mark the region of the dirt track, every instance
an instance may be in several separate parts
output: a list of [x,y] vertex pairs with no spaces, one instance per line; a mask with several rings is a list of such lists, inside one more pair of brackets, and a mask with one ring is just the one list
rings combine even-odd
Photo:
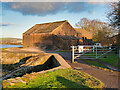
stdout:
[[[80,71],[90,74],[90,75],[95,77],[100,80],[105,84],[105,88],[118,88],[119,83],[118,82],[118,75],[115,71],[114,73],[106,71],[91,67],[91,66],[85,64],[77,63],[72,63],[68,60],[65,60],[73,67],[71,68],[80,67],[82,68]],[[120,76],[119,77],[120,79]]]

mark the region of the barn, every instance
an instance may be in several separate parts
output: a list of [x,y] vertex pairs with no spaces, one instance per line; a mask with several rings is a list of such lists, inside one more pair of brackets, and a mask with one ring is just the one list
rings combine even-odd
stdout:
[[[61,49],[63,50],[70,49],[70,46],[73,45],[82,44],[83,42],[83,38],[93,39],[92,38],[92,33],[91,35],[87,35],[87,33],[90,34],[89,32],[85,30],[84,34],[83,31],[81,32],[78,31],[78,29],[73,28],[67,20],[64,21],[60,21],[48,23],[38,24],[35,25],[31,28],[25,32],[23,34],[23,47],[25,48],[34,47],[42,49]],[[86,36],[85,34],[86,32]]]

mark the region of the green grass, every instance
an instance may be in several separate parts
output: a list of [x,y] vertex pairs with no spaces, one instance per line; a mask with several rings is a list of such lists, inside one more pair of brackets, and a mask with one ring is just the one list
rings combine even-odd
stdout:
[[[118,63],[117,63],[118,62],[118,54],[115,54],[114,52],[107,53],[106,55],[103,55],[102,57],[100,57],[100,59],[97,59],[101,61],[108,63],[108,64],[115,66],[115,67],[118,67]],[[88,53],[87,55],[84,55],[89,57],[89,56],[95,56],[95,54]],[[94,63],[94,61],[91,61],[90,60],[86,62],[89,62],[91,64],[91,63]],[[92,57],[92,58],[95,58],[95,57]],[[120,67],[120,64],[119,67]],[[98,55],[99,56],[99,55]],[[105,58],[104,57],[105,57]],[[97,63],[97,62],[96,62]],[[97,64],[96,64],[97,65]]]
[[113,70],[109,69],[104,65],[96,61],[90,60],[84,60],[84,62],[85,62],[91,66],[95,68],[103,70],[109,72],[113,72]]
[[[106,56],[106,58],[102,59],[98,59],[112,65],[116,67],[118,67],[118,62],[117,64],[118,60],[118,54],[113,53],[109,53],[105,55],[102,57]],[[119,65],[119,67],[120,67],[120,66]]]
[[[19,43],[17,42],[20,41],[22,42],[22,39],[18,38],[0,38],[0,42],[1,40],[0,44],[5,44],[18,45],[22,45],[22,43]],[[14,43],[13,44],[13,42],[14,42]]]
[[[99,80],[89,75],[90,74],[83,73],[79,71],[71,69],[62,69],[55,71],[46,73],[44,74],[40,74],[35,77],[31,80],[28,79],[28,83],[27,84],[19,83],[14,84],[16,85],[10,86],[7,82],[3,81],[3,88],[102,88],[104,85],[104,83],[103,83]],[[24,80],[27,78],[21,78]],[[26,77],[29,78],[33,76],[28,76],[30,77]]]
[[8,49],[6,48],[2,48],[2,50]]
[[6,49],[8,48],[1,48],[2,51],[8,51]]
[[0,38],[0,39],[4,40],[9,39],[13,40],[13,39],[17,40],[18,39],[22,40],[19,38]]
[[107,67],[102,64],[96,61],[90,60],[85,60],[87,59],[83,60],[83,61],[92,66],[94,65],[95,66],[105,68]]
[[[2,51],[8,51],[5,49],[10,49],[8,48],[1,48]],[[17,47],[15,48],[23,49],[23,47]],[[12,46],[11,48],[13,48]]]

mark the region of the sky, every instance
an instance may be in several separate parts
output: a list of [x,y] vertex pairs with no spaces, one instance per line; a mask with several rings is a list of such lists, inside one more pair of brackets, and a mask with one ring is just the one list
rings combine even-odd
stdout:
[[2,1],[0,5],[1,10],[0,15],[0,31],[1,29],[0,36],[3,37],[21,38],[22,38],[22,34],[36,24],[38,24],[52,22],[66,20],[74,27],[75,27],[75,23],[79,22],[81,18],[87,18],[92,20],[95,19],[101,20],[103,22],[108,22],[106,15],[109,10],[109,2],[103,3],[105,2],[93,2],[94,0],[89,2],[85,1],[87,2],[19,2],[11,0],[12,1],[8,0],[9,1],[2,0],[3,2]]

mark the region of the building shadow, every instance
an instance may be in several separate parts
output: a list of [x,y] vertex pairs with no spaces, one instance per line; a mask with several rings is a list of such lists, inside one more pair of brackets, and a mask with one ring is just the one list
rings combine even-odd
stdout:
[[12,64],[2,64],[2,69],[5,70],[3,69],[10,71],[21,66],[22,64],[26,64],[25,63],[28,59],[32,57],[33,56],[29,56],[21,59],[20,60],[18,63]]

